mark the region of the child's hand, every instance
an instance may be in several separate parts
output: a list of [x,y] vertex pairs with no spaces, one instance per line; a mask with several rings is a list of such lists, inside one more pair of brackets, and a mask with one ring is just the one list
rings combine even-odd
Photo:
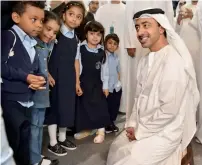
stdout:
[[46,84],[45,78],[41,76],[38,76],[30,74],[27,76],[27,82],[30,84],[28,88],[30,88],[34,90],[42,90],[47,88],[45,87],[44,86],[45,82]]
[[46,82],[45,78],[41,76],[37,76],[32,74],[28,74],[27,79],[26,79],[28,84],[35,84],[43,86]]
[[28,88],[30,88],[34,90],[43,90],[47,88],[36,84],[30,84]]
[[103,89],[103,92],[106,97],[108,97],[109,93],[109,90],[107,89]]
[[55,85],[55,81],[51,75],[49,73],[48,75],[48,80],[51,87],[54,87]]
[[80,84],[76,84],[76,93],[79,97],[80,96],[83,94],[82,88],[81,90]]

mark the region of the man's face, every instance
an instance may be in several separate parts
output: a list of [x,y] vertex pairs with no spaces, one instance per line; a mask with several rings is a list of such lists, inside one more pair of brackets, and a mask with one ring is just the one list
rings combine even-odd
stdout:
[[12,13],[12,17],[14,22],[27,34],[34,37],[38,35],[42,30],[43,26],[44,14],[44,10],[30,5],[27,5],[25,11],[25,12],[20,15],[16,13]]
[[95,1],[91,1],[89,4],[89,11],[92,13],[96,13],[97,9],[98,11],[99,5],[99,1],[97,0],[93,0]]
[[164,30],[161,26],[159,26],[157,22],[152,18],[138,18],[140,19],[136,19],[135,27],[137,32],[137,37],[143,48],[152,48],[152,47],[159,39],[161,34],[163,34]]

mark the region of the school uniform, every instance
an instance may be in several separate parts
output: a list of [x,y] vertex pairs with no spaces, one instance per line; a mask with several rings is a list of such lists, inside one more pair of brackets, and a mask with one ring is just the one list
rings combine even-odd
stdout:
[[122,93],[121,84],[119,80],[119,75],[118,75],[120,72],[120,64],[118,56],[114,53],[111,53],[107,52],[106,51],[108,60],[107,60],[109,68],[109,94],[107,98],[109,114],[110,114],[110,118],[112,123],[116,120],[119,110]]
[[[46,107],[47,109],[50,105],[49,100],[49,83],[45,84],[46,89],[34,92],[33,99],[34,104],[31,108],[31,133],[30,148],[30,152],[31,164],[35,164],[40,162],[42,158],[41,157],[42,144],[43,132],[43,126],[45,115]],[[48,72],[47,59],[52,49],[54,43],[47,44],[40,40],[41,39],[36,38],[37,41],[36,50],[39,60],[39,69],[42,74],[48,79]]]
[[[17,162],[21,165],[26,165],[30,163],[29,147],[30,133],[30,126],[31,112],[29,108],[33,105],[32,97],[34,92],[32,89],[28,88],[28,85],[26,81],[28,74],[42,75],[38,69],[38,57],[34,48],[37,42],[32,38],[28,36],[25,32],[16,25],[14,25],[10,31],[5,31],[1,33],[2,41],[1,45],[2,49],[1,56],[1,68],[2,78],[3,82],[1,87],[3,115],[4,116],[5,124],[9,142],[14,152],[14,156]],[[16,40],[15,45],[14,42],[15,38]],[[12,46],[13,50],[11,51]]]
[[46,122],[48,125],[57,124],[59,128],[60,127],[74,127],[75,111],[76,83],[75,60],[77,52],[78,41],[76,36],[73,31],[69,31],[67,27],[63,24],[57,37],[57,39],[58,43],[56,44],[55,45],[49,60],[48,65],[50,74],[51,74],[55,81],[55,85],[52,89],[51,87],[50,102],[51,106],[49,110],[47,111]]
[[83,95],[78,97],[77,96],[77,101],[76,124],[76,128],[77,132],[88,129],[95,129],[102,128],[110,124],[110,119],[108,111],[108,107],[106,97],[103,92],[103,89],[108,89],[108,74],[107,63],[103,66],[103,61],[105,54],[104,50],[102,48],[100,44],[96,49],[89,49],[85,40],[81,45],[80,48],[80,59],[81,67],[80,84],[83,91]]

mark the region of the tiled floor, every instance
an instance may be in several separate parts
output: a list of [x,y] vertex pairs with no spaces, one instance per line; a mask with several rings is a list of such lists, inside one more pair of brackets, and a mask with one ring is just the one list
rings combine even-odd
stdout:
[[[97,145],[93,143],[93,137],[89,137],[83,140],[77,141],[75,141],[72,137],[68,137],[77,144],[78,148],[74,151],[68,151],[68,152],[67,156],[61,157],[59,157],[60,163],[60,165],[104,165],[106,164],[106,160],[109,147],[113,140],[117,135],[118,134],[110,134],[106,136],[106,141],[102,144]],[[202,165],[202,145],[198,144],[197,143],[193,141],[194,157],[195,165]],[[57,158],[47,151],[48,140],[49,141],[47,133],[47,129],[45,129],[44,144],[44,155],[53,157]],[[117,123],[118,127],[122,129],[124,121],[125,121],[124,116],[119,116]]]

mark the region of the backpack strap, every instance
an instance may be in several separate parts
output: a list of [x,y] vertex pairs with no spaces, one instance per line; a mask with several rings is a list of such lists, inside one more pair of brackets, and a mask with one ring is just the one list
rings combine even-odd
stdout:
[[7,63],[10,57],[11,57],[15,54],[14,53],[13,49],[16,43],[16,37],[15,33],[11,30],[7,30],[10,31],[14,36],[14,40],[13,45],[10,50],[8,54],[8,58],[6,62],[4,63]]

